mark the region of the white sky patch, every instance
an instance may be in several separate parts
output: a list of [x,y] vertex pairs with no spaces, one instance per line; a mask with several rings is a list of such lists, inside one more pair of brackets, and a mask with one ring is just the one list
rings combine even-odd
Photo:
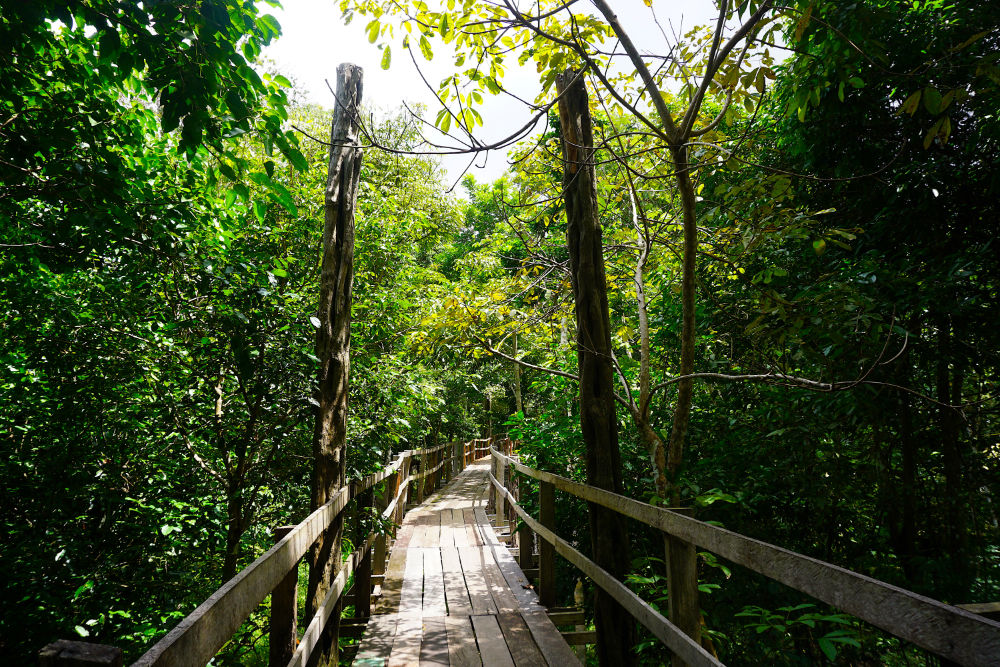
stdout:
[[[348,27],[343,24],[337,0],[284,0],[283,10],[261,4],[260,11],[273,13],[281,25],[283,35],[264,50],[264,57],[272,59],[280,72],[293,79],[309,102],[332,108],[332,96],[326,82],[334,84],[337,64],[351,62],[364,68],[364,102],[385,111],[396,110],[404,101],[411,105],[423,104],[428,111],[428,119],[432,121],[440,106],[417,72],[407,53],[398,47],[398,39],[393,42],[392,64],[389,70],[381,70],[382,51],[368,41],[364,28],[368,18],[358,16]],[[613,4],[621,22],[642,53],[664,54],[667,50],[661,29],[685,32],[697,25],[709,23],[717,17],[717,9],[711,0],[653,0],[658,26],[642,0],[616,0]],[[484,123],[477,136],[482,143],[491,143],[509,135],[524,125],[531,117],[531,110],[507,95],[488,96],[480,109]],[[540,88],[539,75],[531,61],[521,68],[512,55],[504,61],[508,67],[503,86],[525,99],[534,100]],[[454,56],[453,46],[433,41],[435,59],[427,63],[415,49],[417,61],[427,80],[435,90],[441,79],[452,71]],[[506,151],[493,151],[478,157],[469,172],[480,182],[492,181],[502,175],[508,166]],[[471,159],[468,155],[442,157],[442,162],[449,175],[449,186],[459,175]],[[581,1],[574,11],[591,13],[596,11],[590,3]]]

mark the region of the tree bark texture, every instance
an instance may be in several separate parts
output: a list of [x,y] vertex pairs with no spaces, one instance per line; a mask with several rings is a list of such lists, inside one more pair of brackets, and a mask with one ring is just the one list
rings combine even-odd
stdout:
[[[345,485],[346,441],[350,359],[350,337],[356,195],[363,151],[357,146],[359,110],[362,94],[362,68],[349,64],[341,64],[337,70],[336,103],[330,138],[330,155],[325,193],[325,213],[316,353],[320,361],[317,394],[317,407],[313,444],[314,464],[311,505],[314,510],[323,505]],[[344,522],[340,515],[315,543],[310,553],[310,567],[306,616],[310,619],[323,600],[340,568],[340,547]],[[340,609],[339,603],[310,664],[337,664]]]
[[[614,393],[609,312],[601,230],[598,218],[592,128],[588,97],[582,76],[568,70],[557,77],[564,169],[564,195],[568,224],[567,237],[576,310],[581,424],[586,450],[587,481],[590,485],[618,493],[623,490]],[[608,595],[597,589],[595,597],[595,617],[598,657],[601,665],[625,666],[634,664],[635,623],[626,611]],[[630,562],[627,524],[611,510],[592,504],[589,508],[593,554],[596,563],[620,580],[626,574]]]
[[[680,376],[688,376],[694,372],[695,328],[695,267],[697,247],[697,229],[695,215],[696,199],[686,147],[681,146],[671,149],[678,188],[681,196],[683,228],[682,288],[681,292],[682,316]],[[690,417],[693,391],[693,378],[684,378],[678,384],[677,400],[667,450],[667,468],[671,483],[672,505],[679,506],[679,489],[677,484]]]

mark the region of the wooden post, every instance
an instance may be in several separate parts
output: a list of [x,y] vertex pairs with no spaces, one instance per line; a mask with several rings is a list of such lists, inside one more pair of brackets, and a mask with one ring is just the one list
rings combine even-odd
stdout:
[[[381,575],[385,573],[388,534],[382,533],[377,536],[374,546],[374,551],[372,565],[372,573],[376,575]],[[378,496],[376,504],[378,516],[381,517],[393,497],[395,497],[395,489],[398,489],[399,472],[394,473],[385,481],[382,493]]]
[[[372,552],[370,548],[363,553],[355,572],[354,590],[355,618],[369,618],[371,614],[371,596]],[[373,505],[374,497],[374,489],[370,488],[358,493],[356,503],[355,524],[356,545],[360,546],[366,543],[367,533],[363,526],[363,519]]]
[[421,477],[416,483],[418,496],[417,500],[418,506],[424,502],[424,486],[426,482],[427,458],[426,454],[424,450],[419,450],[419,469]]
[[[534,568],[534,533],[526,523],[522,521],[518,533],[518,561],[522,570]],[[519,480],[516,486],[517,493],[516,496],[520,504],[523,496],[520,490],[530,488],[528,483],[522,484],[523,480]]]
[[[489,486],[488,501],[487,505],[488,511],[494,514],[494,520],[496,520],[497,493],[495,488],[491,483]],[[497,471],[498,471],[496,459],[491,456],[490,459],[490,471],[493,476],[497,478]]]
[[[541,539],[539,547],[539,600],[542,605],[550,607],[555,605],[555,550],[553,545],[544,539]],[[539,522],[545,527],[555,531],[555,487],[549,482],[541,481],[539,501],[540,509]]]
[[[351,310],[354,269],[355,207],[363,153],[358,143],[362,79],[362,69],[348,63],[337,67],[336,103],[330,137],[330,151],[324,199],[324,219],[316,352],[319,362],[313,442],[313,469],[311,509],[318,509],[337,494],[345,486],[347,421],[349,389]],[[344,522],[343,515],[339,514],[316,541],[309,555],[310,571],[308,588],[306,617],[311,619],[322,604],[341,567],[341,546]],[[342,604],[339,600],[314,654],[318,665],[338,664],[339,621]]]
[[[665,558],[667,565],[667,572],[669,620],[695,641],[700,643],[701,630],[698,583],[697,578],[697,557],[695,544],[664,533]],[[671,663],[683,667],[687,664],[674,655]],[[692,515],[691,509],[673,510],[679,514]]]
[[[505,532],[510,532],[506,530],[507,518],[507,505],[505,495],[499,492],[496,494],[496,522],[497,526],[503,528]],[[506,469],[507,467],[505,459],[497,459],[497,472],[495,476],[502,486],[506,489]]]
[[[556,77],[562,144],[563,170],[563,193],[567,222],[567,242],[577,324],[577,346],[581,432],[585,447],[587,484],[619,494],[624,493],[615,399],[608,294],[596,186],[593,134],[589,103],[583,73],[568,69]],[[598,660],[600,664],[627,667],[635,664],[635,622],[614,597],[598,588],[594,601]],[[589,513],[593,561],[616,579],[623,580],[630,566],[628,523],[611,510],[590,502]]]
[[410,475],[412,455],[405,456],[400,469],[400,484],[404,486],[396,507],[394,522],[398,525],[402,523],[402,519],[409,501],[409,495],[410,483],[408,479]]
[[[269,638],[269,666],[286,665],[294,654],[297,638],[297,599],[298,565],[297,563],[274,589],[271,594]],[[296,526],[282,526],[273,529],[273,540],[275,544],[281,541]]]
[[38,654],[40,667],[121,667],[123,663],[123,650],[114,646],[67,640],[59,640],[45,646]]

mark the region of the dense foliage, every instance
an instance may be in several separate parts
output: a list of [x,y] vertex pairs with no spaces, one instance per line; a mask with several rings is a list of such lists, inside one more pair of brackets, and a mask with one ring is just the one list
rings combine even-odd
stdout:
[[[288,80],[257,63],[261,48],[280,33],[277,22],[246,1],[60,2],[0,3],[0,143],[0,477],[2,500],[0,656],[10,664],[29,664],[42,644],[62,636],[122,645],[131,659],[270,543],[270,528],[302,519],[308,509],[314,372],[313,346],[326,149],[330,110],[288,102]],[[690,147],[697,219],[695,384],[683,464],[671,483],[678,500],[702,519],[953,603],[1000,600],[998,403],[1000,295],[996,205],[1000,192],[1000,9],[959,3],[870,1],[850,3],[812,1],[777,10],[746,60],[734,51],[708,89],[695,122],[708,129]],[[515,166],[495,184],[465,179],[465,199],[445,194],[440,165],[420,155],[419,123],[403,112],[376,117],[367,134],[389,150],[367,147],[358,198],[349,461],[352,474],[369,472],[403,448],[509,430],[533,466],[584,479],[575,384],[574,318],[562,204],[558,119],[518,146]],[[595,93],[598,177],[616,366],[625,491],[642,500],[665,501],[656,447],[670,436],[681,364],[682,204],[663,139],[626,105]],[[702,603],[708,635],[726,664],[934,664],[934,659],[813,600],[701,554]],[[437,116],[437,127],[476,129],[479,105],[503,87],[501,47],[537,64],[544,102],[555,71],[577,61],[558,39],[582,39],[598,51],[611,29],[589,14],[572,26],[553,15],[542,33],[510,29],[502,42],[462,28],[500,19],[468,4],[434,13],[421,4],[343,3],[391,61],[391,44],[412,39],[426,58],[457,45],[456,73],[441,96],[465,111]],[[660,537],[635,530],[633,588],[663,608],[666,591]],[[220,660],[245,665],[267,654],[254,617]],[[560,497],[558,532],[587,549],[585,507]],[[697,93],[664,85],[663,102],[678,117]],[[643,641],[638,654],[649,665],[669,659],[656,642]],[[571,602],[576,574],[563,564],[560,597]],[[703,30],[683,37],[696,71]],[[616,83],[641,100],[642,89],[626,71]]]

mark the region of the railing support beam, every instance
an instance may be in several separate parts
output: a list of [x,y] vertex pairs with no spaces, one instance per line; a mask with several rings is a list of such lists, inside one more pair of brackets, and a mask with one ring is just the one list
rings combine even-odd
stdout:
[[[271,596],[269,639],[269,666],[273,667],[286,665],[293,655],[297,638],[297,600],[298,568],[297,563],[273,590]],[[296,526],[282,526],[274,529],[272,541],[276,544],[293,530]]]
[[[665,560],[667,565],[667,576],[669,608],[668,619],[682,631],[696,642],[700,642],[701,631],[698,583],[697,578],[697,555],[695,545],[677,537],[664,533]],[[685,667],[686,663],[675,656],[672,662],[680,667]],[[678,514],[691,515],[690,510],[679,510]]]

